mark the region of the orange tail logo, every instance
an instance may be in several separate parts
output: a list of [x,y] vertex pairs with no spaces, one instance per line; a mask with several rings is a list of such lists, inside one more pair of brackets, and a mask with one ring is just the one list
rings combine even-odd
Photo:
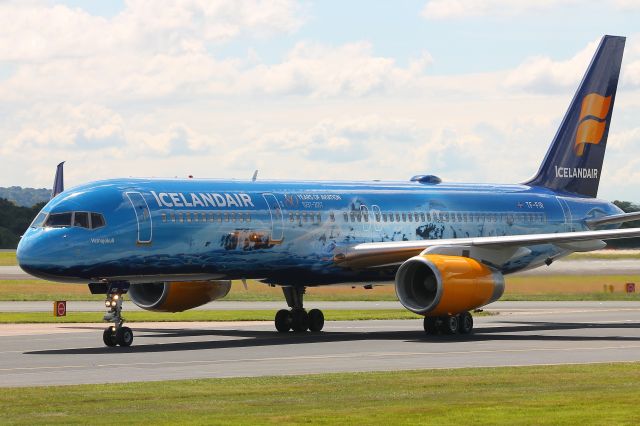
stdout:
[[595,93],[592,93],[585,96],[583,100],[579,120],[579,125],[576,134],[575,144],[574,148],[577,156],[583,156],[585,144],[599,144],[603,137],[607,121],[604,119],[607,117],[611,103],[611,96],[605,97]]

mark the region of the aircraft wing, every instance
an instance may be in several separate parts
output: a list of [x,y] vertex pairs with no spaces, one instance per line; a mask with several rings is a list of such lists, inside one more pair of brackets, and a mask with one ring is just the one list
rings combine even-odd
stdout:
[[519,249],[524,247],[542,244],[553,244],[569,246],[573,243],[577,247],[581,244],[598,243],[604,246],[601,240],[640,237],[640,228],[631,228],[627,229],[603,230],[556,233],[482,237],[407,241],[398,241],[356,244],[337,251],[334,257],[334,261],[337,265],[354,268],[365,268],[392,265],[402,262],[425,251],[440,247],[454,247],[484,250],[485,254],[489,250],[504,253],[502,257],[508,255],[508,258]]

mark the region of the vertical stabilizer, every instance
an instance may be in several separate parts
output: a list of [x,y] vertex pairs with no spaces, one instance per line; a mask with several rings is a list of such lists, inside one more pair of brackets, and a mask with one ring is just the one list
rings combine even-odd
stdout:
[[567,111],[539,170],[536,176],[525,184],[545,187],[560,192],[568,192],[588,197],[596,197],[600,178],[615,98],[625,42],[625,37],[607,36],[603,37],[584,77]]
[[51,198],[52,199],[59,194],[64,191],[64,184],[63,169],[64,161],[58,164],[54,180]]

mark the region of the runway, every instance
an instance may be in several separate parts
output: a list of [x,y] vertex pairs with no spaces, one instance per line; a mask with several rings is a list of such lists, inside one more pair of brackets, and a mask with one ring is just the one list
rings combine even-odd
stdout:
[[554,302],[505,302],[504,306],[492,306],[499,315],[476,318],[476,332],[470,336],[425,336],[419,320],[328,322],[323,333],[281,334],[274,332],[272,323],[153,323],[131,324],[136,334],[132,348],[105,348],[101,341],[102,324],[0,325],[0,386],[12,386],[139,381],[192,378],[277,375],[332,372],[497,366],[640,361],[640,303]]

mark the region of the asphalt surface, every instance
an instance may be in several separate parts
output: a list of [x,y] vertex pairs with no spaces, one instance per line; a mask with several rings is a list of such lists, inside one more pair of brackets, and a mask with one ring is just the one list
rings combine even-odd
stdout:
[[331,372],[528,365],[628,361],[640,361],[640,303],[634,302],[521,302],[503,302],[490,307],[500,313],[494,316],[476,317],[475,334],[468,336],[426,336],[419,320],[328,322],[323,333],[276,333],[271,322],[231,323],[149,323],[131,324],[135,334],[134,346],[128,348],[105,348],[100,340],[104,325],[90,324],[0,325],[0,386],[13,386],[116,382],[215,377],[279,375]]

